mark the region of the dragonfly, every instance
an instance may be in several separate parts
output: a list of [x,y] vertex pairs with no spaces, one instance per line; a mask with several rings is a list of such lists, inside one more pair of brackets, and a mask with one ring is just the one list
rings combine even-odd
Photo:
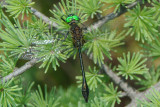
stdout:
[[70,29],[69,32],[71,33],[73,44],[75,48],[78,48],[78,50],[80,62],[82,73],[82,94],[85,100],[85,102],[88,102],[89,90],[86,79],[85,74],[83,63],[81,49],[82,45],[83,47],[84,42],[84,38],[83,38],[84,36],[82,32],[82,28],[78,26],[79,21],[80,23],[80,19],[77,15],[71,14],[69,14],[65,20],[64,17],[63,19],[64,15],[60,18],[66,23],[70,25]]

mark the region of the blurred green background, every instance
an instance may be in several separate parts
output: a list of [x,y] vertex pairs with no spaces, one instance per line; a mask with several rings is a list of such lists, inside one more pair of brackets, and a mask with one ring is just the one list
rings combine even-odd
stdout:
[[[71,86],[77,86],[75,77],[78,75],[81,75],[81,71],[80,64],[78,56],[77,57],[75,60],[72,57],[67,60],[66,63],[64,63],[60,62],[60,67],[57,67],[57,71],[55,71],[50,67],[47,73],[45,75],[44,70],[45,69],[40,69],[38,68],[40,64],[37,64],[26,72],[22,74],[22,75],[24,82],[28,83],[29,82],[35,81],[34,89],[35,88],[37,88],[37,84],[39,84],[43,87],[46,83],[48,87],[50,90],[53,86],[60,87],[66,89]],[[122,56],[122,53],[127,53],[128,51],[133,52],[137,52],[141,50],[142,49],[139,45],[139,43],[134,40],[134,37],[128,36],[124,39],[125,44],[116,48],[117,52],[113,51],[111,51],[113,60],[111,61],[106,58],[105,62],[108,64],[111,63],[116,66],[117,66],[118,63],[117,58],[118,57]],[[33,0],[35,3],[33,7],[44,14],[49,17],[53,17],[49,11],[49,9],[53,9],[53,4],[57,5],[60,1],[61,0]],[[102,27],[103,29],[112,30],[117,30],[118,34],[119,33],[123,30],[124,30],[123,26],[125,22],[125,15],[127,15],[127,13],[126,13],[115,19],[110,21]],[[94,65],[92,60],[90,60],[83,52],[83,56],[85,71],[88,71],[88,67],[89,65],[93,67]],[[151,63],[150,59],[147,63],[148,67],[149,66],[153,65],[153,62],[156,66],[159,64],[159,60],[158,59]],[[19,68],[21,66],[26,62],[28,61],[24,60],[19,60],[17,67],[18,66]],[[90,26],[87,24],[91,24],[96,21],[97,21],[96,17],[95,19],[90,20],[84,24],[87,26]],[[112,12],[113,12],[114,9],[109,9],[103,13],[104,16]],[[106,80],[110,79],[107,76],[106,75]],[[130,84],[133,85],[133,84],[130,80]]]

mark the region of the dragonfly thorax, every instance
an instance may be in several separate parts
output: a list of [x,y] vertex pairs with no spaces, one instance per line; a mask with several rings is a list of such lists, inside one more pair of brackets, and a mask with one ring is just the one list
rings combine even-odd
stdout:
[[76,26],[78,22],[75,20],[72,21],[68,24],[71,26]]
[[71,25],[70,30],[70,32],[72,36],[73,44],[75,47],[79,47],[80,44],[81,46],[85,43],[84,42],[82,31],[82,27],[81,29],[76,23],[71,23],[70,27]]

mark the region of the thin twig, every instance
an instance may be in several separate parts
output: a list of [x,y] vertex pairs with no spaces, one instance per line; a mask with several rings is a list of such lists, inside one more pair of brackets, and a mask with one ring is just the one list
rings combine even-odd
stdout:
[[39,18],[42,18],[43,21],[53,27],[57,28],[59,26],[57,24],[51,21],[50,20],[49,18],[34,8],[31,7],[31,12],[32,10],[33,14]]
[[126,92],[121,92],[121,97],[125,97],[128,96]]
[[148,100],[146,96],[147,94],[152,93],[150,92],[154,89],[153,88],[160,92],[160,82],[158,82],[158,83],[154,85],[150,88],[143,92],[136,94],[135,93],[135,98],[130,101],[132,102],[125,107],[136,107],[137,106],[137,102],[136,104],[137,100],[137,99],[146,100]]
[[[131,9],[135,7],[137,4],[137,3],[141,3],[142,0],[137,0],[137,1],[125,7],[127,7],[127,8],[122,10],[119,12],[114,13],[114,12],[111,13],[107,15],[103,18],[101,20],[97,20],[99,21],[97,22],[90,27],[89,26],[88,30],[96,29],[100,27],[104,24],[110,20],[111,20],[121,15],[127,11],[127,9]],[[43,19],[43,21],[47,23],[51,26],[52,26],[56,28],[58,26],[55,22],[54,24],[52,21],[51,22],[49,18],[40,12],[33,8],[31,8],[32,11],[34,15],[38,17]]]
[[140,100],[144,99],[142,100],[147,100],[147,97],[145,95],[150,93],[151,92],[153,88],[160,92],[160,82],[158,82],[158,83],[154,85],[150,88],[143,92],[139,92],[136,90],[135,90],[131,87],[119,77],[110,69],[107,67],[109,66],[103,65],[103,68],[106,74],[118,85],[126,92],[121,95],[127,96],[126,95],[130,97],[131,99],[131,103],[126,106],[127,107],[136,107],[137,105],[137,99],[142,99]]
[[21,74],[27,70],[28,69],[32,67],[37,61],[37,59],[33,59],[29,61],[26,63],[26,64],[19,68],[14,71],[8,75],[2,78],[1,77],[1,81],[2,83],[4,79],[5,82],[13,78],[14,77],[15,77]]
[[137,1],[131,4],[128,5],[128,7],[127,5],[125,9],[120,9],[120,11],[115,13],[113,12],[105,16],[105,17],[98,21],[90,27],[89,26],[88,30],[96,29],[100,27],[109,21],[116,18],[117,17],[121,15],[126,12],[127,12],[127,9],[131,9],[135,7],[137,4],[137,3],[141,3],[143,1],[141,0],[137,0]]
[[131,87],[125,82],[115,73],[110,69],[107,67],[109,66],[103,65],[103,68],[105,72],[115,83],[116,84],[120,86],[122,90],[123,89],[126,93],[128,97],[129,96],[132,100],[133,99],[135,98],[135,94],[139,93],[139,92],[135,90]]

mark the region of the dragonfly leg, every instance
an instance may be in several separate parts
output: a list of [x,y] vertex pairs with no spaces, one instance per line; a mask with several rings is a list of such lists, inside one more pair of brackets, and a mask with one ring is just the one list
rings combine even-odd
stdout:
[[61,41],[65,41],[68,36],[69,32],[68,30],[67,33],[65,35],[64,39]]
[[64,22],[66,22],[64,18],[62,18],[66,15],[62,15],[61,18]]

